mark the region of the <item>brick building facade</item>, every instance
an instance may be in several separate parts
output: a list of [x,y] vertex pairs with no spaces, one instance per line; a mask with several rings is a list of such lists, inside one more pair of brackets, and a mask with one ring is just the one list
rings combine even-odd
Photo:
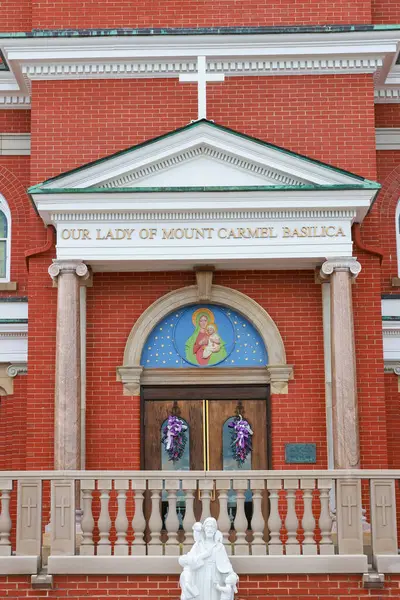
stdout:
[[[240,576],[238,599],[400,597],[400,574],[395,505],[400,526],[400,383],[400,245],[400,9],[394,1],[287,2],[144,2],[133,9],[131,2],[24,1],[4,4],[0,37],[0,337],[0,592],[1,598],[142,598],[160,600],[179,597],[177,556],[188,541],[190,489],[203,503],[193,502],[195,517],[216,516]],[[242,412],[253,427],[253,451],[244,471],[229,463],[224,426]],[[190,430],[186,463],[167,463],[162,433],[169,414],[183,418]],[[195,315],[205,316],[220,338],[215,348]],[[138,509],[142,492],[145,496],[142,528]],[[171,339],[156,332],[171,326]]]

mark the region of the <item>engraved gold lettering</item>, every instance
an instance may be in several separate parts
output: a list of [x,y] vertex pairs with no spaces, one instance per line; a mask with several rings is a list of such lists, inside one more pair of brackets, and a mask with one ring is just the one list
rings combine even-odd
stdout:
[[220,228],[218,231],[218,237],[221,239],[226,239],[227,235],[227,229],[225,228]]
[[336,237],[340,235],[340,236],[345,237],[345,233],[344,233],[342,228],[340,226],[337,230]]
[[283,227],[283,238],[287,238],[292,236],[291,235],[290,228],[288,227]]
[[63,229],[61,233],[61,238],[64,240],[68,240],[70,237],[70,230],[66,229]]
[[115,239],[112,229],[109,229],[104,239]]
[[329,226],[323,229],[327,230],[326,231],[326,235],[329,237],[335,237],[336,235],[336,228],[333,226]]

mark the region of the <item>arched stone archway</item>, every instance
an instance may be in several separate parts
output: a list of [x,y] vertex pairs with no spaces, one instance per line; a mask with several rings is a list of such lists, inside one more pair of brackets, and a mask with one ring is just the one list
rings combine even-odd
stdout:
[[179,383],[184,376],[187,383],[198,384],[199,369],[185,369],[183,373],[166,369],[144,369],[141,363],[141,356],[145,342],[153,328],[172,311],[200,302],[206,301],[212,304],[230,307],[248,319],[259,333],[268,352],[269,363],[265,369],[249,369],[245,368],[233,369],[217,369],[201,370],[201,383],[217,384],[222,383],[271,383],[271,393],[287,394],[288,382],[293,376],[293,367],[286,364],[286,354],[282,338],[276,324],[267,312],[256,302],[246,295],[234,289],[218,285],[212,285],[211,272],[196,272],[197,285],[181,288],[164,295],[144,311],[131,330],[125,348],[123,366],[117,368],[117,376],[124,386],[124,393],[128,395],[139,395],[141,384]]

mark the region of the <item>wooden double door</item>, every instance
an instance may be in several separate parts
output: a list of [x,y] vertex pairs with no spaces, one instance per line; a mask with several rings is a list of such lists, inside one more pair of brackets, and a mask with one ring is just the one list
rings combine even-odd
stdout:
[[[162,387],[144,388],[143,397],[143,427],[144,451],[141,462],[145,470],[234,470],[239,467],[232,455],[231,442],[231,431],[228,426],[239,412],[248,421],[252,429],[252,451],[242,468],[260,470],[269,469],[269,451],[268,386],[218,386],[214,387],[208,386]],[[184,457],[175,465],[169,461],[161,441],[163,427],[170,414],[176,414],[185,421],[188,427],[187,434],[188,443]]]

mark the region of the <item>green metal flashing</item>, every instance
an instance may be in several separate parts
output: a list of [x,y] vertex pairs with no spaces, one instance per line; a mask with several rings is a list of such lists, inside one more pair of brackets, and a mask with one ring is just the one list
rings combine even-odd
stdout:
[[0,324],[12,324],[21,323],[26,324],[28,323],[28,319],[22,318],[17,318],[15,319],[0,319]]
[[323,191],[346,190],[380,190],[381,184],[374,182],[368,182],[364,184],[334,185],[330,186],[326,185],[282,186],[219,186],[153,187],[140,187],[134,188],[130,187],[112,188],[91,187],[85,188],[63,188],[43,189],[39,186],[33,186],[28,189],[28,193],[34,195],[38,194],[42,195],[57,194],[95,194],[103,193],[107,194],[124,193],[155,193],[159,192],[164,193],[213,192],[246,192],[257,191],[261,192],[268,191]]
[[7,39],[18,38],[93,37],[114,37],[118,36],[133,37],[137,36],[204,35],[239,35],[272,34],[303,33],[311,34],[316,33],[338,33],[400,30],[400,24],[375,25],[371,24],[357,25],[348,24],[344,25],[332,24],[333,25],[311,26],[260,26],[238,27],[209,27],[187,28],[126,28],[104,29],[58,29],[50,30],[34,29],[28,32],[0,32],[0,38]]
[[[183,131],[187,131],[205,123],[209,126],[219,130],[223,131],[268,148],[276,150],[284,154],[295,157],[312,164],[316,164],[335,172],[343,174],[363,183],[363,187],[372,187],[377,184],[351,172],[338,168],[323,162],[286,149],[279,146],[234,130],[230,128],[205,119],[201,119],[179,128],[136,145],[94,161],[85,164],[81,166],[65,172],[44,181],[29,188],[28,193],[37,193],[40,188],[45,185],[63,178],[72,174],[80,172],[115,158],[138,150],[144,147],[149,146],[169,137],[176,135]],[[125,188],[130,190],[132,188]]]

